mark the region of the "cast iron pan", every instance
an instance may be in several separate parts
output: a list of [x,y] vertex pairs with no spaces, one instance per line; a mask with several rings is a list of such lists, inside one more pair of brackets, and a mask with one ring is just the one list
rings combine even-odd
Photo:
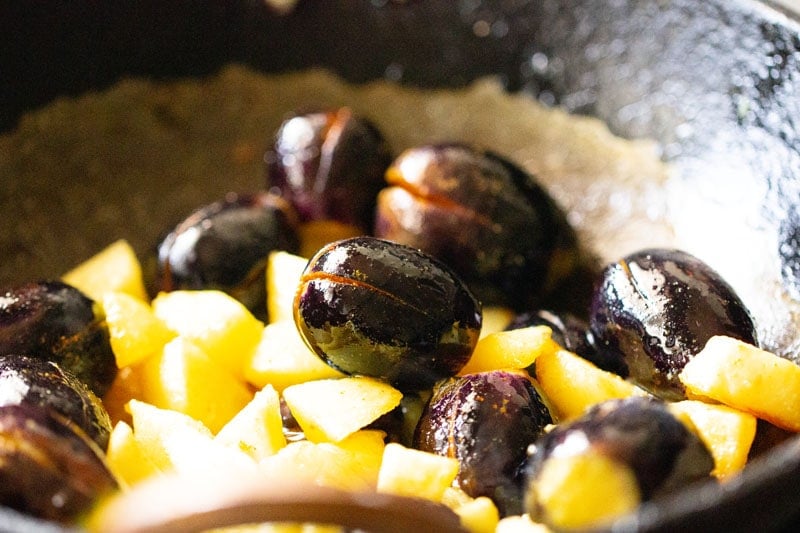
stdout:
[[[741,243],[718,255],[706,253],[708,260],[725,274],[743,272],[775,282],[761,291],[764,303],[752,306],[766,347],[797,361],[800,351],[797,312],[800,289],[800,164],[800,28],[797,16],[748,0],[549,0],[301,1],[290,14],[278,14],[258,1],[4,2],[0,7],[0,130],[12,130],[23,112],[43,106],[57,97],[105,88],[129,75],[161,79],[211,74],[233,61],[267,72],[281,72],[313,66],[327,66],[352,83],[390,77],[406,84],[425,87],[458,87],[487,74],[499,75],[508,88],[575,112],[600,117],[620,136],[655,138],[663,148],[663,158],[674,165],[685,202],[677,201],[676,220],[698,235],[692,250],[702,256],[719,239]],[[793,438],[752,464],[737,481],[684,493],[662,505],[645,505],[639,514],[619,523],[621,530],[662,531],[750,531],[789,528],[800,511],[800,438]],[[43,252],[13,240],[37,216],[55,218],[57,231],[70,231],[68,214],[42,210],[26,219],[3,213],[0,228],[0,284],[58,274],[87,256],[87,250],[67,248]],[[121,230],[90,218],[88,241],[106,242]],[[12,512],[0,512],[0,529],[48,526],[24,522]],[[31,193],[12,179],[0,183],[0,196]],[[102,200],[125,210],[132,198],[111,196]],[[53,183],[48,195],[59,197],[60,186]],[[747,275],[736,281],[749,294]]]

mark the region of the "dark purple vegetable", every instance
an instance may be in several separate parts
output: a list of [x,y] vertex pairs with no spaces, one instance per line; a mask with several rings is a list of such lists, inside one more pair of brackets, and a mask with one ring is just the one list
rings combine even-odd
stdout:
[[377,194],[384,185],[383,176],[392,158],[388,145],[379,130],[368,120],[354,115],[347,107],[322,111],[295,115],[283,122],[276,134],[274,145],[265,155],[268,189],[282,196],[296,208],[303,222],[323,220],[331,220],[357,227],[364,234],[372,229]]
[[482,322],[480,305],[467,288],[445,265],[416,249],[371,237],[359,237],[330,243],[310,260],[302,277],[295,302],[295,321],[300,332],[312,350],[328,364],[347,374],[361,374],[385,379],[402,390],[423,390],[442,378],[454,375],[466,364],[477,341]]
[[531,309],[556,282],[572,271],[578,258],[575,236],[562,211],[534,178],[507,160],[491,152],[483,152],[462,144],[423,145],[406,151],[393,162],[385,175],[389,186],[380,193],[374,234],[378,237],[400,242],[418,248],[448,264],[468,285],[485,305],[508,305],[518,310]]
[[521,469],[525,462],[527,447],[539,438],[547,425],[553,422],[549,412],[526,374],[507,371],[491,371],[450,378],[436,385],[432,396],[421,417],[415,433],[414,446],[421,450],[459,459],[461,466],[457,479],[458,485],[471,497],[486,496],[493,500],[503,516],[522,513],[522,480]]
[[158,245],[156,273],[152,292],[186,289],[217,289],[226,292],[241,302],[259,318],[266,317],[266,293],[265,272],[268,255],[273,249],[297,253],[299,249],[296,215],[287,203],[275,195],[262,192],[250,194],[228,194],[224,199],[199,208],[176,226]]
[[607,266],[603,272],[592,299],[590,315],[590,327],[596,349],[603,356],[624,366],[630,378],[644,388],[667,399],[680,399],[684,397],[684,389],[677,376],[690,358],[702,349],[709,338],[715,335],[726,335],[757,345],[755,324],[744,304],[727,282],[704,262],[685,252],[668,249],[651,249],[637,252]]
[[22,355],[0,356],[0,406],[26,404],[54,410],[71,421],[84,432],[102,449],[106,449],[111,429],[111,420],[101,401],[86,385],[70,373],[60,368],[56,363]]
[[[548,517],[553,510],[544,506],[537,496],[537,483],[547,481],[540,478],[552,459],[575,458],[589,454],[601,454],[616,461],[623,468],[629,468],[634,475],[641,501],[647,501],[683,488],[692,483],[703,480],[711,480],[710,474],[714,466],[713,458],[703,442],[670,412],[665,402],[653,398],[634,397],[626,399],[606,401],[591,408],[579,419],[561,424],[542,436],[531,449],[526,469],[525,511],[535,520],[548,522]],[[604,487],[597,485],[591,492],[603,493]],[[585,483],[583,479],[576,479],[575,483]]]
[[78,289],[59,281],[44,281],[12,287],[0,293],[0,355],[13,354],[23,354],[56,363],[82,381],[100,398],[107,391],[116,375],[117,370],[115,357],[111,348],[109,332],[102,306],[89,298]]
[[0,504],[37,517],[64,524],[73,524],[99,497],[118,489],[117,482],[105,464],[100,449],[68,420],[52,411],[30,404],[0,406]]

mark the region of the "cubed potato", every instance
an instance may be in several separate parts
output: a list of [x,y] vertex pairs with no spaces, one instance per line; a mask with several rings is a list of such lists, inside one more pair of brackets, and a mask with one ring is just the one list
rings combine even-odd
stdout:
[[175,337],[176,333],[172,331],[156,316],[148,303],[125,293],[114,291],[104,293],[101,301],[106,314],[106,320],[109,329],[111,346],[116,358],[117,366],[121,368],[138,363],[153,354],[159,352],[168,341]]
[[142,385],[142,399],[146,402],[158,407],[181,412],[200,421],[213,432],[217,432],[243,408],[252,399],[252,394],[246,385],[231,374],[190,340],[178,337],[165,345],[161,352],[143,362]]
[[283,393],[284,400],[308,439],[314,442],[337,442],[374,421],[397,406],[402,398],[402,393],[387,383],[369,377],[347,377],[343,378],[312,381],[287,387]]
[[522,515],[515,515],[504,517],[498,523],[494,533],[550,533],[553,531],[544,524],[533,522],[528,514]]
[[670,409],[680,418],[686,416],[691,423],[686,425],[697,434],[706,445],[713,456],[715,465],[712,475],[720,479],[724,479],[740,471],[745,466],[756,432],[757,420],[755,416],[727,406],[692,400],[685,400],[669,404]]
[[480,338],[472,354],[470,359],[460,372],[461,375],[492,370],[507,369],[524,369],[531,365],[544,351],[554,351],[560,348],[551,338],[552,329],[546,326],[534,326],[529,327],[492,333]]
[[120,239],[114,242],[96,254],[67,272],[62,277],[63,281],[81,290],[94,300],[100,301],[106,292],[123,292],[143,301],[149,300],[143,281],[141,265],[131,245],[125,240]]
[[255,462],[246,454],[236,449],[228,447],[214,441],[212,432],[201,422],[185,414],[168,409],[163,409],[134,399],[129,405],[133,422],[134,436],[145,456],[159,469],[164,472],[172,471],[194,475],[224,473],[232,475],[238,472],[253,472],[257,467]]
[[480,334],[481,338],[496,332],[503,331],[511,322],[515,315],[514,311],[509,308],[501,306],[485,306],[482,310],[482,326]]
[[286,320],[293,320],[294,299],[299,285],[301,275],[305,268],[308,261],[307,258],[284,251],[274,251],[269,254],[266,273],[267,295],[267,310],[270,323]]
[[641,496],[637,479],[631,468],[600,453],[583,453],[573,456],[550,457],[534,482],[530,485],[542,514],[542,521],[558,530],[598,527],[610,524],[614,519],[635,510],[641,502]]
[[127,405],[129,401],[136,398],[141,399],[142,397],[143,364],[141,364],[124,367],[119,370],[108,391],[102,399],[104,405],[111,419],[112,424],[116,424],[119,421],[124,421],[129,424],[132,423],[131,416],[127,409]]
[[258,461],[275,453],[286,445],[286,439],[283,433],[279,395],[272,386],[268,385],[262,389],[256,392],[251,401],[240,411],[217,433],[215,440],[225,445],[239,449]]
[[301,243],[301,247],[300,254],[307,257],[311,257],[321,248],[327,244],[339,240],[358,236],[363,234],[364,231],[355,226],[328,219],[324,220],[309,221],[301,225],[299,229],[299,235]]
[[715,336],[710,339],[702,350],[689,361],[679,376],[690,398],[712,400],[752,414],[782,428],[795,432],[800,431],[800,380],[800,366],[788,360],[737,339],[724,336]]
[[388,443],[385,448],[378,478],[377,490],[380,492],[394,494],[402,496],[422,498],[437,502],[442,500],[446,490],[453,482],[459,470],[459,463],[457,459],[438,455],[428,452],[405,447],[397,443]]
[[155,315],[165,323],[167,327],[200,346],[206,354],[231,372],[237,377],[242,378],[245,364],[252,356],[261,338],[264,324],[253,316],[247,308],[228,294],[215,290],[203,290],[199,291],[182,290],[165,293],[161,293],[153,300],[152,304]]
[[260,470],[268,477],[298,479],[317,485],[355,491],[374,491],[377,486],[378,474],[384,450],[384,432],[375,430],[362,430],[354,433],[337,443],[301,441],[292,442],[272,456],[266,458],[259,463]]
[[126,486],[133,485],[162,471],[154,464],[143,450],[134,435],[131,426],[125,422],[118,422],[114,427],[111,433],[107,450],[106,459],[109,467],[116,477]]
[[454,512],[459,516],[462,526],[472,533],[494,533],[497,527],[500,518],[498,509],[492,500],[485,496],[477,497],[452,508]]
[[592,363],[567,350],[546,350],[535,360],[536,379],[551,408],[555,411],[554,416],[560,421],[576,418],[583,414],[589,407],[610,399],[623,398],[635,395],[647,395],[646,392],[615,374],[602,370]]
[[248,382],[259,388],[269,384],[281,393],[288,386],[314,380],[343,377],[342,373],[325,363],[305,344],[292,319],[270,323],[264,328],[261,340],[252,356],[245,366],[244,375]]

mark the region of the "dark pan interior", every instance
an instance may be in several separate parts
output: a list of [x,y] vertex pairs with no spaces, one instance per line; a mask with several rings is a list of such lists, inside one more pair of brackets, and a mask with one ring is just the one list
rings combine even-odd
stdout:
[[[406,84],[427,87],[458,87],[487,74],[499,75],[510,91],[522,91],[546,103],[561,105],[573,112],[601,117],[619,136],[655,138],[685,184],[687,211],[701,235],[722,235],[736,243],[740,232],[753,231],[761,247],[756,251],[743,245],[717,258],[722,266],[733,264],[764,273],[780,286],[763,292],[770,302],[755,310],[767,346],[797,361],[800,343],[796,329],[800,291],[800,132],[800,28],[797,17],[749,0],[662,1],[630,0],[513,0],[301,1],[289,14],[280,14],[258,1],[3,2],[0,11],[0,130],[12,130],[23,111],[37,108],[59,97],[107,87],[125,75],[162,79],[210,74],[233,61],[270,73],[316,66],[328,66],[349,81],[360,82],[387,77]],[[758,462],[738,480],[721,487],[703,487],[660,506],[650,506],[621,526],[642,530],[751,531],[781,527],[800,509],[800,442],[795,437]],[[78,262],[86,254],[64,248],[44,271],[0,268],[0,285],[33,275],[53,275]],[[30,222],[6,215],[0,227],[1,255],[7,264],[36,254],[14,242],[13,236]],[[25,194],[24,185],[0,182],[0,195]],[[94,230],[106,237],[115,229],[96,225]],[[124,208],[130,198],[108,198]]]

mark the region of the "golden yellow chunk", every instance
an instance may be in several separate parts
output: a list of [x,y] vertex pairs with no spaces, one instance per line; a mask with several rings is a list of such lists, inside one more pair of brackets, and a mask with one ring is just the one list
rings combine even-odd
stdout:
[[217,433],[215,440],[225,445],[239,449],[258,461],[275,453],[286,445],[286,439],[283,433],[279,395],[272,386],[268,385],[256,393],[251,401],[240,411]]
[[355,226],[338,222],[334,220],[319,220],[303,223],[299,229],[299,236],[301,244],[300,254],[307,257],[312,257],[321,248],[327,244],[335,241],[352,237],[363,235],[363,231]]
[[546,326],[533,326],[512,330],[495,332],[482,337],[478,342],[469,360],[459,373],[460,375],[502,369],[524,369],[531,365],[544,351],[557,351],[560,347],[551,338],[552,329]]
[[270,323],[286,320],[293,320],[294,299],[298,288],[301,275],[309,259],[284,251],[274,251],[269,254],[266,273],[267,295],[267,310]]
[[245,384],[233,376],[223,367],[206,355],[202,349],[189,340],[179,337],[166,344],[160,353],[148,359],[143,363],[142,384],[142,400],[160,408],[178,411],[199,420],[213,432],[217,432],[251,400],[252,394]]
[[131,423],[131,417],[126,407],[129,401],[133,399],[142,397],[142,364],[132,366],[124,367],[119,370],[110,388],[102,400],[113,424],[115,424],[119,421],[124,421],[129,424]]
[[132,400],[129,405],[133,421],[134,436],[145,456],[163,472],[173,471],[194,475],[223,473],[227,475],[233,475],[237,472],[252,472],[257,467],[255,462],[247,455],[240,451],[215,442],[211,431],[199,421],[185,414],[168,409],[162,409],[144,402]]
[[459,516],[462,526],[472,533],[491,533],[495,532],[499,519],[499,512],[496,506],[492,500],[484,495],[464,503],[453,508],[454,512]]
[[388,443],[385,448],[378,478],[377,490],[380,492],[427,499],[437,502],[441,501],[447,488],[452,484],[459,470],[459,463],[457,459],[438,455],[423,451],[405,447],[397,443]]
[[271,323],[264,328],[261,340],[252,356],[245,366],[244,375],[246,380],[257,387],[262,387],[269,384],[280,392],[288,386],[314,380],[343,377],[342,373],[323,362],[305,343],[297,329],[293,320],[289,319]]
[[482,326],[480,334],[481,338],[496,332],[503,331],[511,322],[515,315],[514,311],[509,308],[501,306],[485,306],[482,310]]
[[205,290],[197,291],[182,290],[166,293],[161,293],[153,300],[152,304],[155,315],[165,323],[167,327],[200,346],[207,355],[238,377],[243,377],[244,365],[249,361],[261,338],[264,326],[244,305],[224,292],[215,290]]
[[123,292],[143,301],[149,300],[143,281],[141,265],[133,249],[126,240],[117,240],[93,256],[73,268],[62,276],[63,281],[81,290],[94,300],[99,301],[106,292]]
[[647,395],[646,392],[615,374],[602,370],[592,363],[567,350],[545,350],[536,360],[535,364],[537,381],[550,406],[555,410],[554,414],[558,420],[563,421],[579,417],[591,406],[610,399],[625,398],[634,395]]
[[132,427],[125,422],[118,422],[114,427],[110,435],[106,458],[110,469],[123,484],[129,486],[158,473],[161,472],[142,449],[139,443],[134,436]]
[[343,378],[312,381],[287,387],[283,392],[283,397],[292,414],[305,433],[306,438],[314,442],[337,442],[374,421],[397,406],[402,398],[402,393],[387,383],[369,377],[347,377]]
[[496,528],[495,533],[550,533],[552,530],[543,524],[532,521],[528,514],[518,515],[508,516],[500,520]]
[[678,377],[687,389],[687,397],[698,399],[709,399],[752,414],[784,429],[796,432],[800,430],[800,366],[769,352],[739,340],[724,336],[715,336],[710,339],[704,348],[689,361]]
[[616,518],[633,511],[640,505],[641,497],[637,480],[631,468],[602,454],[587,452],[579,455],[551,457],[545,462],[540,473],[529,486],[541,512],[541,521],[556,529],[562,529],[598,527],[609,524]]
[[384,432],[375,430],[362,430],[354,433],[337,443],[314,443],[307,441],[292,442],[272,456],[266,458],[259,463],[260,470],[268,477],[272,477],[303,480],[316,485],[355,491],[374,491],[377,486],[378,474],[384,450]]
[[126,293],[111,291],[104,294],[101,301],[106,314],[106,320],[109,329],[111,346],[115,356],[118,369],[138,363],[151,355],[160,351],[167,342],[176,336],[154,313],[149,304]]
[[679,419],[686,415],[692,424],[687,424],[700,438],[708,448],[714,459],[715,467],[711,474],[720,479],[724,479],[740,471],[746,464],[751,446],[755,437],[757,422],[756,417],[750,414],[724,405],[707,403],[693,400],[686,400],[669,404],[669,408],[677,415]]

